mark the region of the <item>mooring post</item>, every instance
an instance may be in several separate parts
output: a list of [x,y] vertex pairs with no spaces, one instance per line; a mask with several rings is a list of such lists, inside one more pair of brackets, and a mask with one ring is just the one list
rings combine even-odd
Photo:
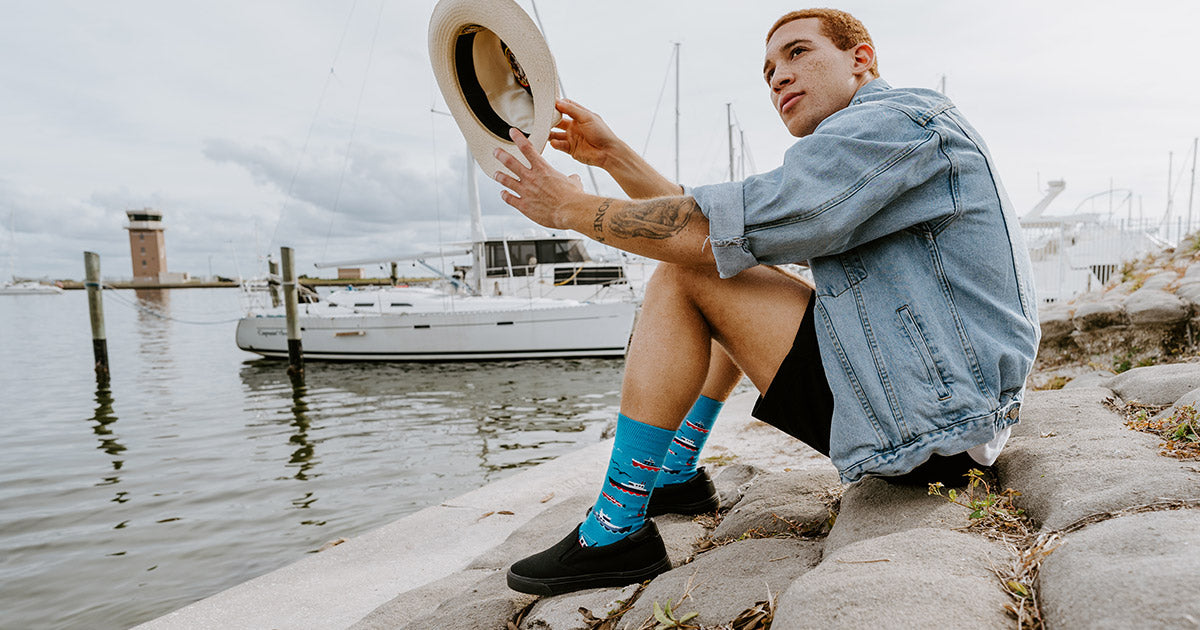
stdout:
[[286,317],[289,361],[288,373],[302,376],[304,371],[301,336],[301,330],[298,319],[298,303],[297,286],[292,249],[288,247],[281,247],[282,279]]
[[278,280],[279,274],[279,263],[274,260],[268,259],[268,266],[269,272],[268,283],[269,291],[272,302],[272,306],[275,308],[279,307],[281,303],[279,292]]
[[391,286],[396,286],[398,283],[397,262],[390,262],[390,280]]
[[85,284],[88,296],[89,312],[93,342],[93,350],[96,376],[99,383],[107,383],[110,376],[108,361],[103,309],[100,264],[100,258],[97,253],[84,251],[85,271]]

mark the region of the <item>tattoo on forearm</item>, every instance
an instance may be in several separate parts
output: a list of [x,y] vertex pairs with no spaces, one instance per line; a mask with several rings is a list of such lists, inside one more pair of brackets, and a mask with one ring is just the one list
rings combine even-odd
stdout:
[[593,223],[593,227],[595,234],[595,240],[602,243],[605,241],[603,231],[603,225],[604,217],[611,204],[611,200],[605,199],[597,210]]
[[694,200],[690,198],[664,198],[642,202],[625,204],[610,220],[610,229],[612,234],[626,238],[640,237],[659,240],[668,238],[680,232],[699,209]]

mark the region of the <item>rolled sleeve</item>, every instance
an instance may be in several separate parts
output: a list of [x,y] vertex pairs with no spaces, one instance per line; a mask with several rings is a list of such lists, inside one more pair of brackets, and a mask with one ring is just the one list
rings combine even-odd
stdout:
[[748,268],[756,266],[759,262],[750,249],[749,243],[745,235],[745,217],[742,182],[728,182],[691,188],[685,187],[684,192],[694,198],[703,213],[710,220],[709,240],[720,277],[729,278]]

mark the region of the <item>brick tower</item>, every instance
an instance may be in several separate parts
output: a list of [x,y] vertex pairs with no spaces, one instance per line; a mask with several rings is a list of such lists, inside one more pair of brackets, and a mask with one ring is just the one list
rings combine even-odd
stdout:
[[147,207],[142,209],[125,211],[130,224],[126,227],[129,233],[133,274],[135,282],[158,282],[167,278],[167,268],[164,235],[165,228],[162,223],[162,213]]

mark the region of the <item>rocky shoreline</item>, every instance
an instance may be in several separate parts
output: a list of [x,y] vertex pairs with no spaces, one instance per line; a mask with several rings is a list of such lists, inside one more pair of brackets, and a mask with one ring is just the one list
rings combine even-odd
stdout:
[[1200,627],[1200,424],[1200,362],[1196,362],[1200,312],[1200,249],[1189,239],[1179,249],[1127,265],[1114,285],[1042,311],[1043,343],[1018,424],[996,466],[952,488],[902,485],[871,477],[843,488],[828,460],[784,434],[748,417],[754,394],[739,395],[728,402],[706,448],[706,463],[721,496],[722,510],[702,517],[656,517],[675,568],[647,583],[540,598],[510,591],[504,581],[509,563],[551,545],[579,521],[594,497],[610,444],[598,444],[442,504],[153,621],[146,628],[247,627],[390,629],[459,628],[513,630],[696,628],[737,630],[846,627],[959,628]]
[[[832,466],[772,471],[731,461],[718,466],[715,481],[726,509],[720,518],[658,517],[675,569],[646,584],[542,598],[514,593],[504,585],[507,564],[554,542],[575,523],[593,498],[582,493],[545,511],[459,573],[388,602],[352,627],[358,629],[407,628],[632,629],[656,627],[655,608],[670,605],[675,620],[697,612],[681,627],[716,628],[942,627],[1011,629],[1023,610],[1026,628],[1044,620],[1046,627],[1196,627],[1200,616],[1200,461],[1182,461],[1160,454],[1161,439],[1126,427],[1124,400],[1107,387],[1083,385],[1029,393],[1009,445],[992,473],[993,488],[1016,489],[1012,506],[1024,511],[1022,529],[979,528],[969,509],[920,488],[867,478],[842,490]],[[1139,368],[1105,381],[1133,399],[1200,396],[1200,364]],[[415,602],[440,602],[423,613]],[[977,485],[975,498],[986,499]]]

